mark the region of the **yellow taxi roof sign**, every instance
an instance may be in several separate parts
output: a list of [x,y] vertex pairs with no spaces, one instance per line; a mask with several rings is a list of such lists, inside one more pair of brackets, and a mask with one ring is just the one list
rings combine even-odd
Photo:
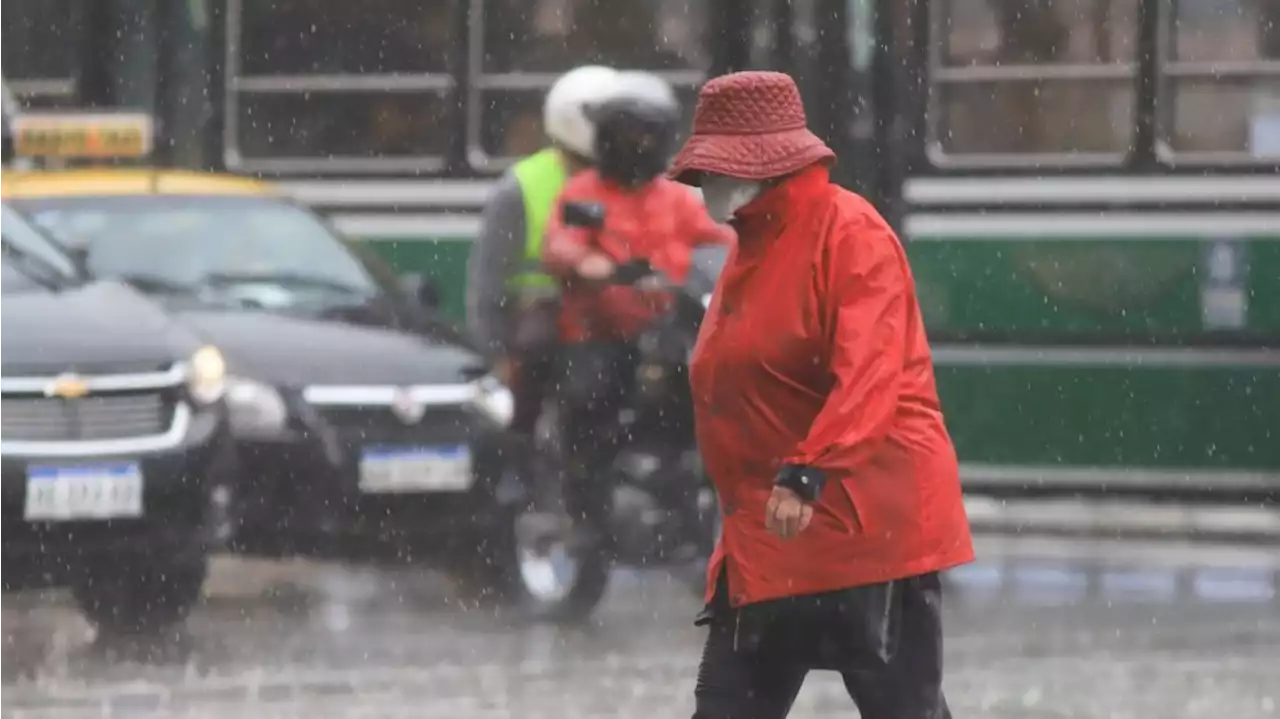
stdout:
[[116,113],[24,113],[14,116],[12,129],[15,155],[32,158],[81,158],[86,159],[137,158],[149,155],[153,145],[153,122],[151,116],[145,113],[120,112]]

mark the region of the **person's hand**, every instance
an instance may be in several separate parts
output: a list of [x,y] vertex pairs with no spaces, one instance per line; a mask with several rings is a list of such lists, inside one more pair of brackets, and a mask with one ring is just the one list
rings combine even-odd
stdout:
[[592,253],[576,265],[576,273],[584,279],[595,281],[605,280],[615,272],[615,263],[606,256],[599,253]]
[[776,485],[766,506],[765,526],[767,530],[782,539],[790,539],[808,527],[813,517],[813,507],[792,490]]

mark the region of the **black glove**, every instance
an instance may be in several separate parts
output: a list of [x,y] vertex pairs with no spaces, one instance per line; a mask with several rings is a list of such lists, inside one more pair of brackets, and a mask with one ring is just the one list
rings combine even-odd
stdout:
[[811,466],[788,464],[782,464],[774,481],[775,485],[791,490],[807,503],[811,503],[817,501],[826,483],[826,474],[821,470]]
[[639,259],[617,265],[611,281],[617,284],[633,284],[646,277],[653,275],[655,271],[647,260]]

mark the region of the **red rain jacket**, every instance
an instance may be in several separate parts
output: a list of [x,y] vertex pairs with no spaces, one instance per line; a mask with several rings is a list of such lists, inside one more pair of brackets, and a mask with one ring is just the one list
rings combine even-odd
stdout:
[[[814,165],[765,192],[739,211],[733,224],[739,241],[717,286],[692,359],[691,380],[694,392],[698,442],[725,515],[724,530],[709,567],[708,602],[721,566],[726,568],[732,606],[894,580],[971,562],[974,555],[959,482],[957,457],[943,421],[930,354],[905,253],[892,231],[867,201],[830,183],[825,167]],[[765,508],[777,469],[784,462],[817,466],[829,476],[808,528],[787,542],[765,531]]]
[[[666,307],[667,295],[621,286],[592,287],[573,282],[576,265],[591,252],[602,252],[617,263],[643,258],[677,284],[683,282],[691,266],[691,250],[698,245],[733,241],[733,230],[712,220],[701,201],[685,186],[661,177],[638,189],[627,189],[603,179],[596,170],[584,170],[571,177],[562,191],[557,209],[549,222],[543,249],[543,265],[549,273],[565,280],[560,324],[562,339],[571,343],[590,339],[623,341],[633,339]],[[564,226],[559,208],[569,201],[601,203],[605,209],[604,227],[598,231]]]

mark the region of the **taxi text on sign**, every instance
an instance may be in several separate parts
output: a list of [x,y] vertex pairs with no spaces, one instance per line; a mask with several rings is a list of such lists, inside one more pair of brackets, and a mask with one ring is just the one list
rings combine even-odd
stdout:
[[151,117],[144,113],[25,113],[12,120],[16,154],[26,157],[63,158],[133,158],[146,156],[151,152],[153,141],[153,125]]

